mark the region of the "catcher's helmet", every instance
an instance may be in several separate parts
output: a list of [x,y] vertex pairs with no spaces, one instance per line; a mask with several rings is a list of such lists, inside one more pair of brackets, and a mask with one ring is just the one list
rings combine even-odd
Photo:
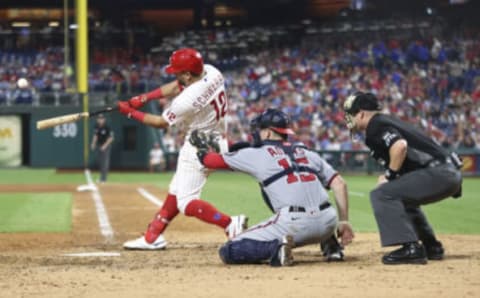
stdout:
[[166,73],[170,74],[174,74],[186,71],[190,72],[197,75],[201,74],[203,71],[203,59],[200,53],[194,49],[190,48],[184,48],[174,51],[170,57],[169,62],[170,63],[166,68]]
[[273,109],[268,109],[257,117],[252,120],[251,124],[252,130],[269,128],[281,135],[291,135],[296,133],[290,128],[291,121],[288,115],[279,110]]

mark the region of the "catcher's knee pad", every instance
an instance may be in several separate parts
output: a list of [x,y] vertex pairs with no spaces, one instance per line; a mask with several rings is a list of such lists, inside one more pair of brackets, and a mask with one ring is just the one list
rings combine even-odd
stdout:
[[241,240],[233,241],[229,241],[220,248],[219,253],[220,257],[225,264],[245,264],[258,263],[262,261],[270,259],[277,251],[280,244],[280,240],[265,241],[261,241],[249,239],[243,239]]

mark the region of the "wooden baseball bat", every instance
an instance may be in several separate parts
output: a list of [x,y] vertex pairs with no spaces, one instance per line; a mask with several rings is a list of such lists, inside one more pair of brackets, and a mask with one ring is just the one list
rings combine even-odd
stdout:
[[68,123],[75,122],[81,119],[86,118],[92,117],[98,115],[102,113],[110,112],[119,109],[116,107],[107,107],[107,108],[100,110],[92,112],[84,112],[64,115],[41,120],[36,123],[37,130],[41,130],[56,126],[62,124]]

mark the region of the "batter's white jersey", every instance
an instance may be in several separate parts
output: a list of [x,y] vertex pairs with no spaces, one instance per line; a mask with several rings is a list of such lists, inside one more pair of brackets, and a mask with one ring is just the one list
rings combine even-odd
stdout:
[[227,111],[228,105],[225,89],[225,83],[224,78],[220,71],[211,65],[204,65],[204,71],[205,73],[202,79],[185,88],[173,101],[171,105],[164,111],[163,116],[170,125],[182,125],[187,137],[196,129],[206,132],[217,131],[223,135],[226,131],[223,119]]
[[[191,200],[200,198],[201,191],[206,181],[207,171],[199,161],[196,155],[197,149],[187,141],[192,131],[196,129],[207,133],[216,132],[224,137],[226,130],[226,125],[223,119],[227,111],[228,105],[227,97],[224,84],[224,78],[220,71],[211,65],[205,65],[202,79],[186,87],[178,96],[174,98],[171,104],[162,114],[163,118],[171,125],[179,125],[185,133],[185,138],[184,143],[179,153],[176,172],[170,184],[169,193],[176,195],[178,208],[183,214],[187,205]],[[222,152],[228,151],[227,140],[221,140],[220,145]]]

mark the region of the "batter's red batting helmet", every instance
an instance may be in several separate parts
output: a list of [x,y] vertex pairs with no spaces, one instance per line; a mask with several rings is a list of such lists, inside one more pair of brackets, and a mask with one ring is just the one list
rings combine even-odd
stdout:
[[190,48],[183,48],[173,52],[169,60],[170,64],[166,68],[166,72],[169,74],[175,74],[181,72],[187,71],[197,75],[201,74],[203,71],[203,59],[200,53],[194,49]]

